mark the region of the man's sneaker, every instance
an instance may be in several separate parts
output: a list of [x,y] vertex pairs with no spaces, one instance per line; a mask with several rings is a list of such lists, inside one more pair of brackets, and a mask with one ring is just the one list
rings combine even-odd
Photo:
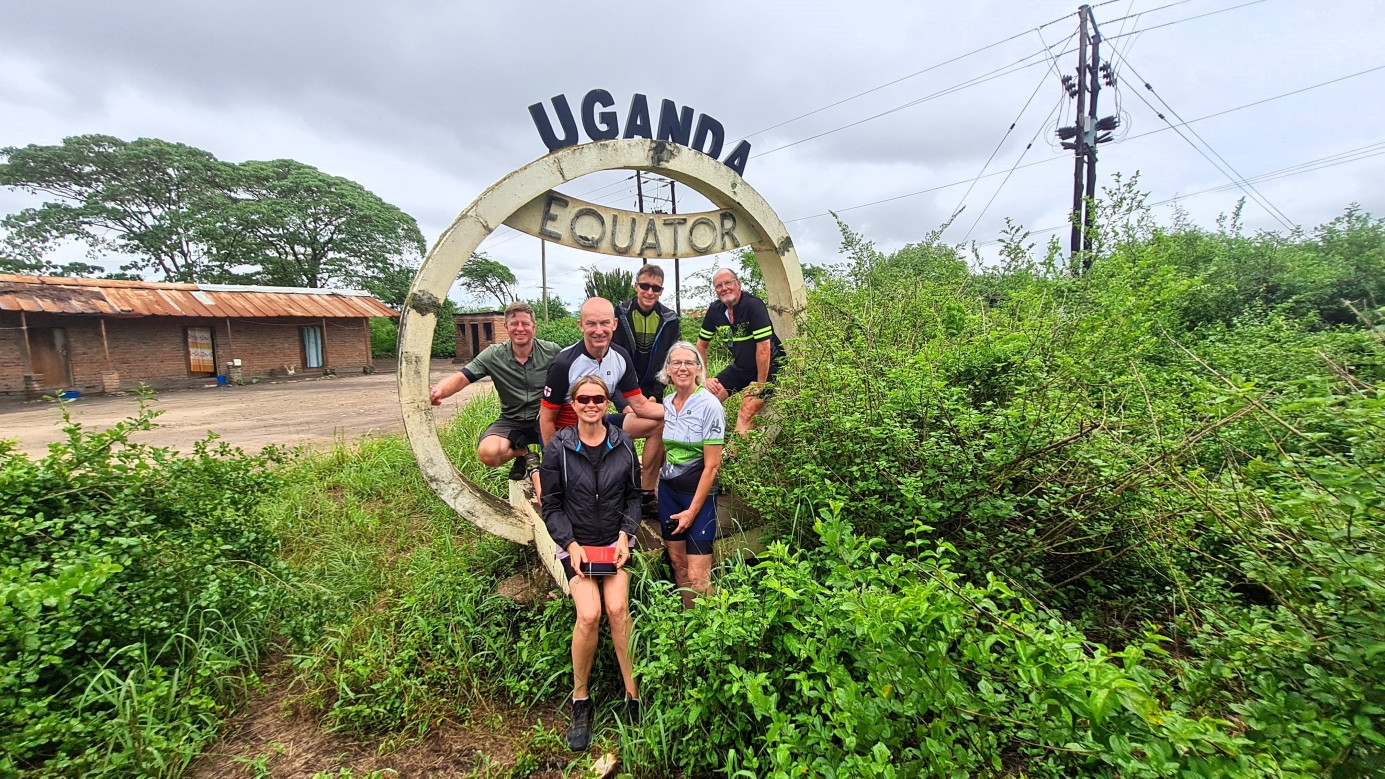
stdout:
[[509,479],[513,481],[523,480],[525,478],[527,465],[526,460],[528,459],[523,457],[512,460],[512,465],[509,474]]
[[640,699],[636,698],[626,698],[624,702],[624,707],[620,715],[622,723],[629,727],[634,727],[640,724],[642,713],[642,705]]
[[539,470],[541,461],[541,457],[539,453],[534,451],[529,451],[523,459],[525,466],[525,476],[531,475]]
[[572,719],[566,735],[566,741],[569,748],[573,751],[584,751],[590,746],[591,738],[591,702],[589,698],[572,701]]

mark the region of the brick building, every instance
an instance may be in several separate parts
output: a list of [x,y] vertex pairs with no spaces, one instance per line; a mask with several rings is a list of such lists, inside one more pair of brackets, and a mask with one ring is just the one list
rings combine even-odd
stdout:
[[359,372],[372,364],[368,317],[398,315],[365,293],[319,289],[161,283],[0,274],[0,394],[46,394],[72,388],[88,394],[147,384],[156,389],[203,385],[230,372],[232,378],[278,375],[321,375],[324,371]]
[[477,354],[488,346],[507,339],[508,335],[504,327],[504,311],[473,312],[453,314],[456,331],[456,358],[453,362],[468,363]]

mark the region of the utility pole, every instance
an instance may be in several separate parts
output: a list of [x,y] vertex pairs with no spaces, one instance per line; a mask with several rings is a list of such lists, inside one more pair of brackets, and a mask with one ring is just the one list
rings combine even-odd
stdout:
[[1091,9],[1087,4],[1079,7],[1079,52],[1076,85],[1076,130],[1074,143],[1075,161],[1070,251],[1074,256],[1082,249],[1084,220],[1083,197],[1085,183],[1086,161],[1085,125],[1087,121],[1086,116],[1087,80],[1084,78],[1088,53],[1088,32],[1087,23]]
[[1094,18],[1088,6],[1087,20],[1090,24],[1092,32],[1090,37],[1091,55],[1089,69],[1089,99],[1088,112],[1084,129],[1084,143],[1087,166],[1085,187],[1082,252],[1084,272],[1090,268],[1092,261],[1092,236],[1095,214],[1093,213],[1096,188],[1097,145],[1099,141],[1096,137],[1098,120],[1097,107],[1100,85],[1099,77],[1100,67],[1099,49],[1101,37]]
[[1098,117],[1098,96],[1103,84],[1115,88],[1115,75],[1109,64],[1100,61],[1100,33],[1090,5],[1079,7],[1079,53],[1076,77],[1062,76],[1062,82],[1070,97],[1076,98],[1075,125],[1059,128],[1057,132],[1063,147],[1074,151],[1075,158],[1070,252],[1072,257],[1082,256],[1082,271],[1088,270],[1092,263],[1092,235],[1095,222],[1094,203],[1097,178],[1097,145],[1111,139],[1113,130],[1120,125],[1118,116]]
[[[675,256],[674,261],[674,276],[675,310],[676,314],[681,317],[680,271],[679,262],[679,258]],[[676,197],[675,182],[670,179],[670,201],[671,213],[677,215],[676,204]]]
[[544,311],[544,321],[546,324],[549,320],[548,290],[546,268],[546,241],[541,238],[541,272],[542,300]]
[[637,202],[639,212],[643,214],[645,212],[644,201],[644,196],[642,183],[642,171],[636,170],[635,177],[637,189]]

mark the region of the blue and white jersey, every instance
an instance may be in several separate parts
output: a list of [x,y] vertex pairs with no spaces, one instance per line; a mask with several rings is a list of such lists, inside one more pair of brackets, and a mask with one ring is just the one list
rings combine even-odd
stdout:
[[[558,410],[557,430],[577,423],[577,419],[568,398],[569,389],[575,380],[588,375],[596,375],[604,380],[613,396],[628,398],[641,393],[630,355],[622,348],[612,343],[603,357],[599,359],[591,355],[586,348],[584,339],[560,351],[549,367],[547,383],[543,391],[542,406]],[[623,407],[624,400],[617,402],[617,407]]]

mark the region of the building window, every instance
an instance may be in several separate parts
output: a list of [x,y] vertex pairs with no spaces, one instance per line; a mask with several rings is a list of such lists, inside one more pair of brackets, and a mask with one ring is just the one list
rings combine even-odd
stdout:
[[317,326],[306,326],[301,328],[303,341],[304,363],[304,368],[323,368],[323,337],[322,328]]
[[484,324],[484,334],[485,340],[489,343],[494,341],[493,323],[488,322]]
[[208,327],[185,327],[188,358],[189,373],[193,375],[215,375],[216,369],[212,328]]

